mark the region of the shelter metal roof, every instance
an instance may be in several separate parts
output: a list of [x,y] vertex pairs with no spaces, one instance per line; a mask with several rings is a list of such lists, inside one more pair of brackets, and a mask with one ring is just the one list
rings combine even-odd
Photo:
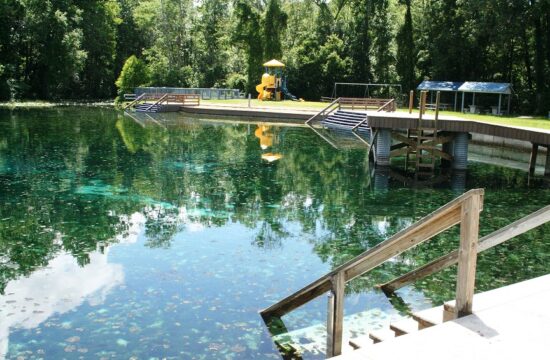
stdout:
[[439,81],[424,81],[418,85],[417,90],[441,91],[458,91],[460,86],[464,83],[460,82],[440,81]]
[[273,59],[263,64],[263,66],[268,67],[285,67],[285,64],[275,59]]
[[512,91],[510,83],[481,82],[464,82],[458,89],[458,91],[463,92],[483,93],[502,94],[511,94]]

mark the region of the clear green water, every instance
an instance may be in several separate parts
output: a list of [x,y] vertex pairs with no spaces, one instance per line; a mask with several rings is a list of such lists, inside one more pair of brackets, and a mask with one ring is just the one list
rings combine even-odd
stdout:
[[[457,196],[456,182],[448,181],[431,188],[413,189],[391,179],[386,190],[376,187],[363,150],[336,151],[308,129],[292,127],[270,127],[259,141],[256,124],[244,125],[196,121],[175,115],[138,122],[108,109],[64,108],[0,113],[0,353],[9,358],[139,358],[256,359],[281,358],[257,311],[277,301],[345,261],[376,244]],[[348,285],[346,315],[367,311],[373,316],[367,326],[377,327],[393,318],[453,297],[454,268],[399,291],[399,297],[388,299],[372,286],[456,248],[458,229],[453,229]],[[485,187],[485,206],[481,219],[481,236],[550,203],[550,189],[542,179],[529,180],[524,171],[470,162],[465,188]],[[550,272],[550,227],[542,227],[479,256],[477,290],[485,290]],[[283,318],[289,331],[324,322],[326,303],[323,297]],[[271,163],[261,157],[267,153],[283,156]]]

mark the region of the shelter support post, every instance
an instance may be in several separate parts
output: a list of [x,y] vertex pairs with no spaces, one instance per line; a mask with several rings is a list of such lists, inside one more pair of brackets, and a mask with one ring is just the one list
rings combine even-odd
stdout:
[[463,113],[464,111],[465,98],[465,94],[463,91],[462,96],[461,112]]
[[453,140],[453,146],[452,144],[453,152],[453,159],[452,168],[456,170],[467,170],[468,152],[469,134],[466,132],[462,132],[456,134]]
[[500,115],[501,113],[501,106],[502,98],[502,94],[499,94],[499,98],[498,107],[497,115]]
[[375,159],[376,157],[376,165],[381,166],[390,166],[391,137],[391,129],[382,128],[378,130],[378,134],[376,138],[376,145],[375,150],[376,154]]
[[509,94],[508,97],[507,115],[510,116],[511,102],[511,94]]
[[454,101],[454,107],[453,109],[456,113],[457,109],[457,98],[458,92],[455,92]]

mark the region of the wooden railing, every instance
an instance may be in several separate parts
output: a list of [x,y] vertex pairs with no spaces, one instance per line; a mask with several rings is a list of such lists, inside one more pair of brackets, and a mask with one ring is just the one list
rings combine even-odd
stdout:
[[323,109],[316,114],[309,118],[304,124],[309,125],[311,122],[319,117],[323,117],[323,118],[327,116],[334,111],[338,109],[339,111],[340,107],[340,98],[338,98],[333,101]]
[[154,106],[162,104],[168,96],[168,94],[164,94],[155,102],[146,108],[145,111],[149,111]]
[[395,99],[389,99],[367,98],[350,98],[340,97],[340,103],[342,108],[361,109],[367,110],[372,109],[379,111],[382,107],[386,111],[395,111],[396,109]]
[[153,106],[157,105],[173,103],[180,104],[183,106],[199,106],[201,97],[199,94],[184,94],[162,93],[143,93],[130,103],[124,107],[124,111],[125,110],[132,106],[141,101],[152,100],[157,100],[145,110],[150,110]]
[[327,358],[341,354],[342,342],[344,294],[345,283],[371,270],[397,255],[429,239],[455,225],[460,223],[460,246],[457,255],[459,265],[458,270],[456,296],[456,308],[460,316],[471,312],[475,278],[475,273],[479,220],[479,213],[482,209],[484,189],[475,189],[467,192],[417,222],[408,228],[397,233],[390,238],[342,265],[298,291],[262,311],[261,315],[267,322],[270,317],[279,317],[330,291],[328,302],[327,329]]
[[391,99],[385,103],[377,109],[377,112],[386,111],[390,111],[392,112],[396,110],[395,99]]
[[[480,239],[477,252],[480,253],[519,235],[550,221],[550,206],[547,206],[494,232]],[[381,289],[386,293],[391,293],[402,287],[428,276],[453,265],[457,263],[459,259],[458,251],[453,251],[423,266],[384,284],[380,285]]]
[[131,102],[124,107],[124,110],[128,109],[130,107],[143,99],[146,95],[145,93],[140,95]]
[[184,106],[199,106],[200,102],[201,96],[197,94],[169,94],[167,101],[168,102],[178,103],[183,105]]

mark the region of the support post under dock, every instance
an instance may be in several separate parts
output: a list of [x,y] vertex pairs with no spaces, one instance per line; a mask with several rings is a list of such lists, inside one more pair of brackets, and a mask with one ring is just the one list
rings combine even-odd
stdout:
[[460,132],[462,133],[457,133],[453,141],[453,161],[452,168],[456,170],[467,170],[468,152],[469,134],[464,132]]
[[378,134],[376,138],[376,145],[375,149],[376,153],[376,165],[383,166],[390,166],[390,153],[392,140],[391,133],[391,129],[382,128],[378,130]]

